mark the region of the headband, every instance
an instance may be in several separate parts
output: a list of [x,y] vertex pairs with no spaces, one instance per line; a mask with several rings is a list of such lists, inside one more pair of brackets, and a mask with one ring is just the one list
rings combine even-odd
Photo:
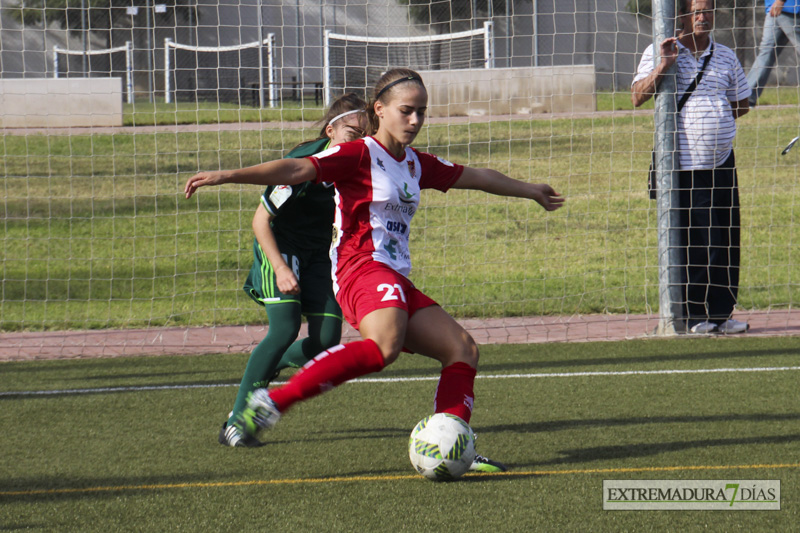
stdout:
[[355,109],[357,110],[353,110],[347,111],[338,115],[331,119],[328,123],[328,125],[331,125],[336,121],[346,116],[356,113],[361,113],[366,111],[363,109]]
[[379,100],[382,94],[392,87],[400,83],[408,81],[416,81],[424,86],[421,78],[413,75],[408,75],[410,76],[405,76],[391,82],[382,88],[377,94],[375,98],[376,101]]

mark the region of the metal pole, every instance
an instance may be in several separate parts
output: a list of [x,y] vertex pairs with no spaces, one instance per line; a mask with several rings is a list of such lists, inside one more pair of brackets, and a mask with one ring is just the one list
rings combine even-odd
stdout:
[[88,66],[87,43],[87,35],[86,12],[85,0],[81,0],[81,28],[82,52],[83,50],[82,59],[82,69],[83,77],[88,77]]
[[[657,188],[657,217],[659,284],[659,323],[656,334],[671,335],[685,331],[685,320],[682,303],[683,284],[681,266],[685,252],[681,249],[680,234],[680,218],[678,180],[679,156],[676,149],[677,123],[676,80],[677,64],[674,64],[662,79],[656,95],[654,116]],[[675,35],[675,2],[670,0],[654,0],[653,5],[654,30],[653,34],[654,58],[655,66],[660,62],[660,42]]]
[[330,40],[329,36],[331,32],[330,30],[325,30],[324,33],[323,56],[323,102],[325,107],[330,106],[332,95],[330,65]]
[[483,67],[489,69],[494,68],[494,60],[493,31],[493,22],[487,20],[484,24],[485,33],[484,36],[484,55],[485,59]]
[[477,13],[476,15],[477,7],[477,0],[472,0],[471,3],[471,10],[470,29],[473,30],[476,28],[476,23]]
[[258,39],[259,43],[258,50],[258,56],[259,74],[258,78],[259,82],[259,108],[264,109],[264,85],[263,62],[263,48],[264,42],[263,31],[262,8],[262,0],[257,0],[257,11]]
[[170,55],[170,44],[173,40],[167,37],[164,43],[164,72],[165,88],[164,95],[166,104],[172,103],[171,92],[172,92],[171,81],[171,76],[170,72],[171,68]]
[[275,52],[275,33],[269,33],[267,38],[269,43],[268,52],[269,50],[268,59],[268,73],[269,95],[270,107],[272,108],[276,107],[278,100],[277,88],[275,76],[274,58]]
[[126,83],[127,103],[132,104],[133,102],[133,41],[126,41]]
[[507,65],[509,68],[513,67],[513,25],[510,13],[510,0],[505,0],[505,19],[506,41],[506,47]]
[[539,66],[538,51],[538,4],[537,0],[532,0],[533,14],[532,13],[533,20],[533,66]]
[[147,60],[148,84],[149,102],[153,104],[154,98],[153,73],[153,58],[152,39],[150,22],[151,12],[150,0],[146,0],[145,12],[147,40]]

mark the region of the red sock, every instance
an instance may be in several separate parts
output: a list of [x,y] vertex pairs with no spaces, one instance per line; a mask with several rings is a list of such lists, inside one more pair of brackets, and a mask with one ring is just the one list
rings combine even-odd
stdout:
[[434,412],[438,413],[442,412],[455,415],[469,423],[473,407],[474,399],[473,387],[476,374],[476,370],[465,363],[457,362],[442,369],[440,380],[438,385],[434,402]]
[[270,390],[269,394],[279,410],[283,412],[296,402],[308,399],[334,387],[348,380],[370,373],[380,371],[385,365],[383,357],[376,343],[370,339],[362,341],[358,341],[333,347],[319,354],[289,379],[287,383],[281,387]]

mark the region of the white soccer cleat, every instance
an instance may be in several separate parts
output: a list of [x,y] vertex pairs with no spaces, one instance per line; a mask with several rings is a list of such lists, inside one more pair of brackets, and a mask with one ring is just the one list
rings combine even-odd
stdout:
[[743,333],[749,330],[750,326],[747,322],[740,321],[733,319],[729,319],[724,322],[718,326],[718,332],[725,334],[732,334]]
[[703,321],[694,325],[690,328],[690,332],[696,334],[707,334],[716,332],[718,330],[718,326],[711,322],[707,321]]

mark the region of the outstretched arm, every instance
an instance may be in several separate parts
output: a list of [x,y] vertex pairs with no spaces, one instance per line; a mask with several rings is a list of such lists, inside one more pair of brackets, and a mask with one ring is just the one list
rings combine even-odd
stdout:
[[497,171],[490,169],[478,169],[465,166],[463,172],[452,188],[480,190],[494,195],[532,199],[539,203],[545,210],[550,211],[556,210],[563,205],[564,199],[547,184],[531,184],[511,178]]
[[307,159],[295,159],[291,158],[277,160],[241,169],[231,170],[200,172],[189,179],[185,186],[185,195],[188,200],[200,187],[228,183],[257,184],[264,185],[292,185],[316,179],[316,170],[312,162]]

